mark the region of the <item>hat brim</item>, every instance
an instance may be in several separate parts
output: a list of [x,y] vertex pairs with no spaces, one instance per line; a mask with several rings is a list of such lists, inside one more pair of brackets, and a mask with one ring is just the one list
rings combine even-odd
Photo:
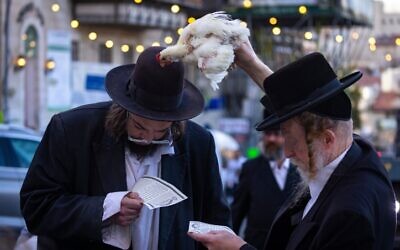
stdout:
[[128,94],[128,86],[131,76],[134,72],[135,64],[128,64],[126,65],[118,66],[107,73],[105,81],[105,89],[113,101],[128,111],[142,117],[153,120],[166,121],[178,121],[190,119],[198,115],[203,111],[204,105],[204,100],[202,95],[194,85],[185,79],[184,83],[181,103],[176,109],[168,111],[163,111],[151,110],[144,107],[135,102]]
[[[362,73],[360,71],[356,71],[346,76],[339,80],[342,83],[337,88],[333,89],[328,92],[313,99],[308,101],[305,105],[295,108],[291,110],[280,116],[275,113],[272,114],[256,125],[256,130],[261,131],[277,125],[305,111],[309,110],[324,101],[334,97],[338,95],[338,98],[342,98],[345,93],[341,92],[346,88],[350,86],[357,81],[362,77]],[[338,94],[342,93],[342,95]],[[344,97],[348,98],[347,96]]]

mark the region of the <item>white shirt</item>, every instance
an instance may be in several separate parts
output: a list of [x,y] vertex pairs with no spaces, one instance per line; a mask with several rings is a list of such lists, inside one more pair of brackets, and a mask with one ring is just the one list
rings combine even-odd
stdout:
[[[143,249],[154,250],[158,250],[159,213],[159,209],[150,210],[144,205],[141,210],[140,215],[130,226],[122,226],[114,224],[102,229],[103,242],[116,247],[124,249],[128,249],[132,242],[132,250],[139,250]],[[127,189],[131,190],[138,179],[140,179],[143,175],[156,176],[160,177],[161,169],[161,156],[167,154],[174,154],[174,150],[173,146],[166,145],[162,145],[150,156],[146,156],[142,161],[138,161],[137,157],[129,152],[129,149],[125,148],[125,159],[126,177]],[[120,206],[122,198],[130,191],[124,191],[122,192],[115,192],[107,194],[103,206],[104,211],[102,220],[104,221],[120,211]]]
[[272,160],[270,161],[269,162],[272,172],[278,185],[281,190],[284,190],[285,185],[289,168],[290,166],[290,161],[289,159],[285,159],[282,163],[280,167],[278,167],[278,165],[277,161]]
[[328,164],[319,171],[317,173],[314,179],[309,181],[308,186],[309,186],[311,199],[308,202],[304,210],[302,219],[303,219],[310,210],[315,203],[325,185],[333,172],[342,160],[350,148],[350,145],[346,150],[335,159]]
[[226,168],[222,169],[225,173],[223,181],[224,181],[226,187],[231,188],[233,188],[238,182],[238,173],[240,170],[242,166],[242,165],[246,160],[246,158],[242,156],[239,156],[239,157],[235,159],[231,159],[227,161]]

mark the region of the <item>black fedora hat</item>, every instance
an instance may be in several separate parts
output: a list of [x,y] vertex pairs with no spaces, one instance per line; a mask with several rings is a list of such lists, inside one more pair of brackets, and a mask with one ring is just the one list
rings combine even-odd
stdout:
[[[268,132],[279,131],[280,129],[280,125],[281,124],[277,123],[276,124],[269,126],[264,129],[263,128],[263,132]],[[263,112],[263,119],[265,119],[271,115],[271,113],[266,109],[264,109]]]
[[175,62],[161,65],[158,56],[163,47],[149,47],[139,56],[136,64],[122,65],[111,70],[107,73],[105,81],[105,88],[112,100],[128,111],[145,118],[162,121],[178,121],[193,118],[203,111],[204,104],[204,100],[198,89],[191,83],[184,78],[184,68],[182,62]]
[[283,67],[265,79],[264,84],[264,88],[267,94],[260,100],[269,114],[263,121],[256,125],[256,129],[260,131],[281,123],[305,111],[309,111],[318,115],[327,117],[338,120],[347,120],[351,118],[351,103],[349,97],[345,94],[344,89],[348,87],[361,78],[362,73],[358,71],[352,73],[339,80],[337,76],[323,55],[317,52],[315,52],[301,58],[298,60]]

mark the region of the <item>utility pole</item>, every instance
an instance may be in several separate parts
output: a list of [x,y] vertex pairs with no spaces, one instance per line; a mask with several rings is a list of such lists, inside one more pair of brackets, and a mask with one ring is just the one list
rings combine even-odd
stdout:
[[[3,60],[4,40],[4,36],[1,35],[2,33],[3,35],[3,25],[4,21],[3,16],[4,18],[3,9],[3,2],[0,2],[0,61],[0,65],[4,65],[5,62]],[[2,121],[2,103],[3,99],[1,93],[0,95],[0,124]],[[0,79],[2,79],[3,75],[3,71],[1,67],[0,69]],[[0,80],[0,92],[2,89],[2,80]]]
[[4,65],[3,74],[3,78],[1,86],[2,91],[2,95],[1,102],[2,100],[2,105],[1,105],[4,118],[4,122],[7,123],[9,122],[8,97],[8,83],[9,61],[10,54],[9,43],[9,25],[10,15],[11,1],[13,0],[6,0],[4,19],[4,60],[2,64]]

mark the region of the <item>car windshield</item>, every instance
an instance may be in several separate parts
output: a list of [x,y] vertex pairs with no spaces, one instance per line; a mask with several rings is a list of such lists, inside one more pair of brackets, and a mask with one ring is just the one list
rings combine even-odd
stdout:
[[2,149],[0,155],[0,165],[4,166],[8,166],[26,168],[28,167],[39,144],[39,142],[34,140],[14,138],[0,138],[0,148]]
[[37,147],[39,143],[35,141],[26,140],[20,139],[11,139],[11,145],[15,151],[16,154],[21,167],[28,167],[32,159]]

